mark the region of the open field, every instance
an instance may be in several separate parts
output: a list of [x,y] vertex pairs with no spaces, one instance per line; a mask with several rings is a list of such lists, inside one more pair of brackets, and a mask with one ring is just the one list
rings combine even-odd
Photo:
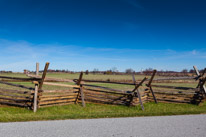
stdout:
[[[109,75],[97,74],[93,74],[85,75],[84,73],[83,78],[83,79],[94,80],[100,80],[107,81],[105,80],[116,81],[132,81],[132,75]],[[186,80],[189,82],[183,83],[182,81],[178,83],[168,83],[169,82],[163,83],[159,83],[153,82],[155,86],[156,85],[161,85],[176,86],[189,87],[193,87],[197,86],[198,81],[190,80]],[[79,73],[72,74],[66,73],[47,73],[47,77],[55,78],[70,79],[78,79],[79,77]],[[123,87],[125,89],[134,86],[123,85],[113,84],[99,83],[95,83],[95,85],[108,86],[115,88],[121,88]],[[24,78],[28,77],[24,74],[20,73],[0,73],[0,76],[20,77]],[[145,76],[146,75],[135,75],[135,79],[138,80],[142,80]],[[25,83],[27,82],[22,83],[16,82],[18,84],[24,84],[28,86],[32,86],[32,84],[30,83]],[[45,85],[44,84],[44,89],[48,89],[49,86]],[[161,76],[159,76],[155,76],[155,78],[165,78]],[[59,82],[62,83],[67,84],[71,84],[73,83],[63,82]],[[150,78],[150,76],[148,76],[146,77]],[[51,88],[55,88],[55,85],[54,87]],[[172,80],[170,81],[172,82]]]
[[[145,110],[146,111],[142,111],[140,105],[133,107],[112,105],[94,104],[86,102],[86,107],[84,108],[80,105],[70,104],[72,105],[58,106],[54,106],[45,108],[41,108],[35,113],[34,113],[26,108],[22,108],[5,106],[0,106],[0,122],[17,121],[24,121],[43,120],[66,119],[93,118],[118,117],[123,117],[146,116],[170,115],[193,114],[206,114],[206,103],[204,103],[200,106],[189,104],[180,104],[160,103],[156,104],[152,102],[144,104]],[[90,74],[88,75],[84,75],[82,79],[97,80],[107,80],[116,81],[114,80],[123,81],[132,80],[132,75],[97,75]],[[134,88],[134,85],[125,85],[102,83],[89,83],[94,85],[107,87],[121,90],[130,91]],[[187,84],[182,82],[178,83],[154,83],[154,85],[162,85],[173,86],[190,87],[194,88],[198,85],[194,80],[190,80]],[[74,79],[78,79],[79,74],[49,73],[48,72],[47,77],[59,78]],[[48,85],[43,85],[43,90],[65,90],[69,88],[64,87],[60,87]],[[13,74],[0,74],[1,76],[22,77],[22,78],[26,77],[25,74],[15,73]],[[28,87],[35,87],[31,82],[11,82],[17,84],[21,84]],[[1,89],[2,88],[15,89],[15,87],[7,86],[9,85],[0,84]],[[142,80],[145,76],[141,75],[137,75],[134,77],[138,80]],[[61,83],[68,84],[70,85],[74,83],[66,82],[58,82]],[[145,84],[140,88],[140,92],[144,90]],[[154,88],[154,90],[159,90],[158,88]]]

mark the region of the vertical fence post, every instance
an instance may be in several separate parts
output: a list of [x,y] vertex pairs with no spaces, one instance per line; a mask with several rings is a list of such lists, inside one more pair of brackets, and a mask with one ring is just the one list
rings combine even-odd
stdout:
[[35,86],[34,97],[33,108],[33,112],[36,112],[37,111],[37,107],[38,95],[38,85],[35,81]]
[[85,107],[85,105],[84,94],[82,85],[80,85],[80,89],[82,102],[82,106]]
[[49,62],[48,61],[45,65],[44,71],[42,75],[42,79],[41,79],[40,83],[37,81],[32,82],[35,84],[34,101],[33,110],[35,112],[36,112],[38,107],[38,93],[41,92],[44,80],[46,76],[47,71],[49,66]]
[[36,76],[39,76],[39,63],[37,61],[36,66]]

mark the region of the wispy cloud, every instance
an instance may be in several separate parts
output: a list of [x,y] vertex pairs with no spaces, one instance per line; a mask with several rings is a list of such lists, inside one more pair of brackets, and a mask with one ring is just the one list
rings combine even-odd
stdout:
[[4,70],[21,71],[26,68],[26,69],[35,70],[35,62],[40,62],[42,69],[45,62],[47,61],[51,62],[50,69],[65,69],[76,70],[76,71],[89,69],[90,70],[97,68],[101,70],[111,69],[111,67],[117,67],[120,71],[124,71],[127,68],[132,68],[138,71],[142,69],[150,67],[159,69],[176,70],[180,70],[189,67],[193,65],[198,65],[203,68],[206,57],[206,50],[199,50],[195,49],[190,51],[177,51],[170,49],[159,50],[145,49],[131,49],[127,48],[123,49],[109,48],[99,48],[78,46],[74,45],[52,44],[36,44],[30,43],[26,41],[12,41],[0,39],[0,49],[1,47],[0,56],[0,70]]

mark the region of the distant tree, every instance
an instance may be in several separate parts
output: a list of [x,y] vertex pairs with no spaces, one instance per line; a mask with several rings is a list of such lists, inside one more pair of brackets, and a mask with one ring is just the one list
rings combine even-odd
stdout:
[[88,75],[89,73],[88,69],[87,71],[86,69],[85,74]]
[[125,73],[130,74],[136,71],[132,70],[134,69],[128,68],[130,69],[126,69],[125,72]]
[[185,73],[189,72],[188,71],[187,69],[184,69],[180,72]]
[[143,72],[145,75],[149,75],[152,74],[153,70],[152,68],[148,68],[143,71]]
[[118,69],[116,67],[112,67],[114,68],[111,68],[111,72],[115,72],[113,73],[118,72]]
[[194,73],[195,72],[194,69],[190,69],[189,72],[190,73]]
[[153,71],[153,68],[148,68],[146,69],[144,70],[146,71]]
[[98,73],[99,70],[96,68],[94,68],[93,73],[94,74]]
[[113,73],[112,70],[107,70],[105,74],[110,75]]

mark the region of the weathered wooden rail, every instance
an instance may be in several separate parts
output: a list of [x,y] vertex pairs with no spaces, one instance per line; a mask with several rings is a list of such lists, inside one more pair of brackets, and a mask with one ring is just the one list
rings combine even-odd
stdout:
[[[144,80],[143,78],[140,83],[135,83],[137,82],[131,83],[112,82],[106,81],[102,81],[88,80],[82,79],[83,73],[81,73],[79,79],[74,79],[74,83],[75,81],[80,87],[76,101],[77,102],[78,100],[82,102],[83,106],[85,106],[85,100],[86,102],[99,103],[107,104],[122,105],[126,105],[128,106],[141,104],[142,110],[144,110],[144,108],[143,103],[146,102],[147,96],[146,98],[146,94],[142,93],[142,96],[140,93],[138,89],[147,79],[145,76]],[[126,91],[103,86],[98,86],[91,83],[105,83],[109,84],[128,85],[133,85],[134,87],[134,89],[130,91]]]
[[[160,102],[173,103],[184,103],[201,104],[205,99],[205,94],[206,92],[205,87],[206,77],[204,77],[205,70],[201,75],[195,66],[194,68],[197,75],[196,77],[183,77],[161,78],[155,79],[156,71],[155,69],[150,79],[146,77],[141,80],[135,80],[134,74],[132,77],[133,83],[121,82],[107,81],[93,80],[89,80],[83,79],[83,73],[80,73],[79,79],[72,80],[68,79],[46,78],[46,74],[50,63],[46,63],[43,73],[41,77],[37,75],[26,75],[31,78],[20,78],[14,77],[0,76],[0,84],[7,85],[15,89],[8,89],[0,86],[0,104],[13,105],[23,107],[27,107],[31,109],[36,112],[38,108],[51,106],[58,105],[75,104],[82,103],[82,106],[85,107],[87,103],[96,103],[118,105],[134,106],[139,105],[141,106],[142,110],[144,110],[144,103],[153,101],[156,103]],[[193,88],[189,87],[182,87],[167,85],[161,85],[161,81],[170,80],[193,80],[191,79],[199,81],[197,87]],[[110,85],[126,85],[132,87],[129,91],[122,90],[121,88],[111,88]],[[34,87],[27,87],[23,85],[13,83],[10,81],[32,82],[34,85]],[[65,87],[65,89],[51,90],[43,90],[43,85],[46,85],[58,87]],[[101,86],[97,84],[109,85],[109,87],[105,86]],[[64,82],[67,84],[57,83],[59,82]],[[159,81],[159,83],[154,83],[154,81]],[[147,85],[143,83],[147,81]]]
[[[34,110],[34,112],[37,110],[38,98],[40,92],[42,92],[42,87],[46,74],[49,64],[50,63],[46,63],[44,72],[42,76],[42,78],[22,78],[14,77],[0,76],[1,81],[0,82],[2,85],[0,89],[0,104],[10,105],[22,107],[27,107]],[[18,84],[14,84],[12,80],[18,81],[21,82],[32,82],[34,83],[34,87],[28,87],[24,85]],[[3,85],[8,85],[5,87],[3,87]],[[3,81],[6,80],[7,82]]]
[[165,85],[158,85],[152,84],[152,80],[154,77],[156,72],[154,71],[153,75],[150,82],[147,85],[148,89],[146,90],[149,91],[147,95],[148,95],[148,100],[149,102],[153,100],[154,98],[154,93],[155,95],[155,102],[159,102],[174,103],[185,103],[200,104],[204,101],[205,97],[205,81],[206,77],[204,77],[205,70],[201,75],[198,70],[195,66],[194,66],[197,76],[195,77],[177,77],[162,79],[154,79],[153,81],[175,80],[195,80],[199,80],[198,86],[196,88],[188,87],[184,87]]

